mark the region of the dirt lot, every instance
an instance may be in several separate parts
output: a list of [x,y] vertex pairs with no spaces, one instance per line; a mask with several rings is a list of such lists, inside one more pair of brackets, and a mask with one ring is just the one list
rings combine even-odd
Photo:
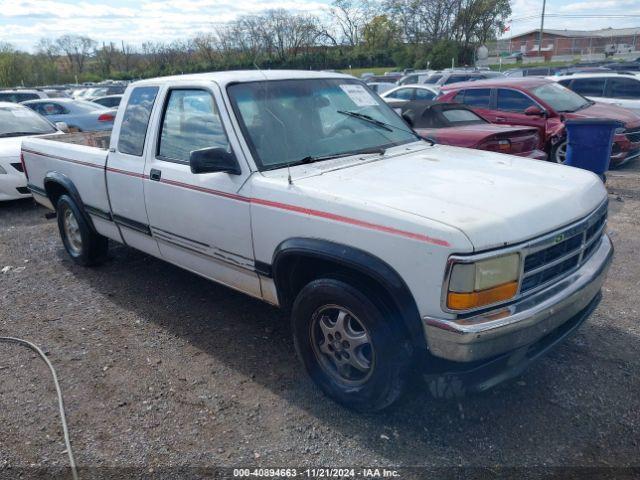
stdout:
[[[44,218],[45,211],[29,201],[0,204],[0,267],[15,267],[0,276],[0,334],[28,338],[46,349],[61,378],[77,462],[83,467],[101,467],[105,470],[84,470],[87,479],[110,471],[114,476],[131,478],[141,473],[171,472],[171,467],[188,466],[301,466],[486,467],[488,476],[509,471],[507,467],[563,467],[640,466],[640,305],[640,161],[610,175],[610,229],[617,251],[600,308],[575,336],[519,378],[483,394],[456,401],[434,401],[422,388],[415,388],[394,411],[376,415],[358,415],[341,408],[324,397],[306,378],[295,356],[286,317],[277,310],[126,247],[113,247],[108,264],[93,270],[74,265],[62,249],[55,222]],[[45,365],[29,351],[20,347],[0,344],[0,479],[33,475],[29,467],[61,467],[67,465],[52,384]]]

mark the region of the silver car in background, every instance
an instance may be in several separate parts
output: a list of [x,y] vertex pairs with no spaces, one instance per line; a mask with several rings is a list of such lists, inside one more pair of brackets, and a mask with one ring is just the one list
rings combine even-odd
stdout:
[[117,109],[111,109],[95,103],[86,101],[60,98],[48,99],[32,100],[21,103],[43,116],[52,122],[62,122],[66,123],[70,131],[100,131],[112,129]]
[[99,104],[108,108],[118,108],[119,105],[122,99],[123,95],[119,94],[120,95],[108,95],[103,97],[99,97],[91,100],[94,104],[95,103]]

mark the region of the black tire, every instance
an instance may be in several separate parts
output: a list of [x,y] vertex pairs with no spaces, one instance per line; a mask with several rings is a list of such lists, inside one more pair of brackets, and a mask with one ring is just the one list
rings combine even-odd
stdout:
[[[330,397],[346,407],[363,412],[379,411],[393,404],[402,394],[408,374],[412,350],[410,342],[400,325],[400,320],[383,304],[370,300],[376,296],[365,294],[366,290],[340,280],[327,278],[312,281],[302,289],[295,300],[292,310],[292,326],[295,348],[306,370],[315,383]],[[330,341],[319,324],[332,315],[332,308],[338,312],[347,311],[343,319],[350,323],[349,331],[361,336],[363,331],[369,342],[348,350],[334,344],[346,343],[334,332],[335,338]],[[370,368],[366,374],[350,365],[345,366],[349,371],[349,378],[345,378],[336,366],[333,355],[349,355],[338,357],[338,361],[366,364],[368,359]],[[320,352],[323,345],[326,352]],[[352,338],[345,334],[344,339]]]
[[85,217],[76,203],[69,195],[61,195],[56,204],[57,219],[60,235],[65,249],[71,258],[77,263],[84,266],[91,266],[100,264],[106,259],[108,248],[108,238],[93,232]]

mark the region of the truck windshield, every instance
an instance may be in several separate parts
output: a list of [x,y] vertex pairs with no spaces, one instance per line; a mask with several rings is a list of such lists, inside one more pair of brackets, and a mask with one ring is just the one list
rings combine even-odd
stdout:
[[551,106],[557,112],[573,112],[585,108],[593,103],[587,99],[567,88],[554,82],[553,83],[545,84],[532,89],[532,93],[544,102]]
[[36,113],[25,107],[19,106],[0,106],[0,137],[8,137],[34,134],[41,134],[54,133],[56,130],[53,125]]
[[420,140],[392,109],[359,81],[350,79],[329,79],[310,79],[250,82],[231,85],[228,90],[234,109],[260,169],[265,170],[280,168],[307,159],[325,159],[346,154],[383,149]]

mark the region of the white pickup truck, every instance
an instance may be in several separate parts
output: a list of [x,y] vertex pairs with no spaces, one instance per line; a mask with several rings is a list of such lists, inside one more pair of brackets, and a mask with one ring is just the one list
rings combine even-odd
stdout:
[[578,169],[505,155],[432,144],[418,138],[398,116],[360,81],[342,74],[290,71],[212,73],[145,80],[128,86],[111,133],[73,134],[26,139],[21,152],[30,189],[39,203],[56,210],[61,238],[70,257],[87,266],[105,260],[109,238],[291,311],[294,344],[307,372],[326,394],[355,410],[379,410],[394,402],[417,371],[426,379],[433,394],[444,397],[484,390],[516,374],[575,330],[595,308],[614,251],[606,232],[607,194],[598,176]]

